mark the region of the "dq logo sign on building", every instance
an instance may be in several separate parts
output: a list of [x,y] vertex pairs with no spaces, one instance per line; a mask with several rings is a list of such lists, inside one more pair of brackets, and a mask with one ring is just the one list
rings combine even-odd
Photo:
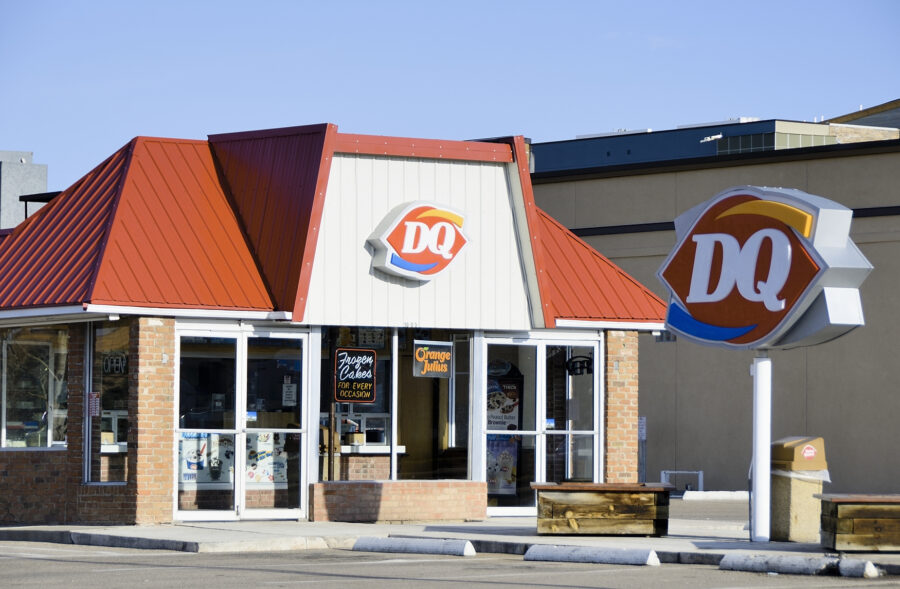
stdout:
[[836,203],[798,190],[739,187],[728,190],[675,219],[677,244],[657,274],[671,293],[666,327],[696,342],[730,348],[760,348],[793,347],[829,341],[864,323],[858,288],[872,267],[848,237],[852,211]]
[[427,202],[415,202],[402,205],[390,212],[367,241],[375,248],[373,267],[391,274],[419,281],[428,281],[452,263],[468,240],[462,231],[464,217],[459,213],[448,208]]

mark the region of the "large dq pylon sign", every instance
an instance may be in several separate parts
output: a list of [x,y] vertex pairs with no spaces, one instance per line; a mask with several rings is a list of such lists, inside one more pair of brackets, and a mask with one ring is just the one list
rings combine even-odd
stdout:
[[765,349],[807,346],[829,341],[865,323],[858,288],[873,268],[849,237],[852,211],[830,200],[793,189],[744,186],[728,189],[675,219],[676,245],[657,274],[670,293],[666,328],[697,343],[734,349]]

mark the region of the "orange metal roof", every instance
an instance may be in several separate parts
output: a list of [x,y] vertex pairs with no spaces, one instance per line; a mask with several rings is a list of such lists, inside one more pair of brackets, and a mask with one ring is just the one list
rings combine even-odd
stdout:
[[116,153],[20,225],[0,245],[0,308],[29,307],[51,305],[81,304],[89,299],[94,276],[100,259],[100,253],[117,194],[133,147],[132,143]]
[[207,142],[145,138],[139,136],[42,209],[0,243],[0,308],[91,303],[143,307],[269,310],[274,308],[241,232],[236,217],[219,184],[212,156]]
[[524,139],[517,137],[493,143],[441,141],[340,134],[332,124],[210,136],[209,142],[137,137],[0,241],[0,309],[92,303],[136,307],[269,311],[292,311],[294,321],[302,321],[331,161],[335,152],[382,154],[394,156],[514,162],[519,176],[545,326],[553,327],[558,319],[627,322],[662,322],[665,303],[534,205]]
[[662,322],[665,317],[666,304],[659,297],[572,233],[545,212],[537,208],[537,239],[543,251],[543,262],[539,269],[539,279],[542,284],[541,293],[545,314],[551,316],[554,322],[560,319],[621,322]]

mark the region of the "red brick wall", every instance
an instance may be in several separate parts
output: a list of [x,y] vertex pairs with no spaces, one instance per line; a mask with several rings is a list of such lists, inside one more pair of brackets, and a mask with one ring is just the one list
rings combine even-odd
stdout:
[[67,381],[68,401],[67,447],[58,449],[3,450],[0,454],[0,523],[115,523],[126,524],[167,522],[172,520],[172,495],[174,484],[172,466],[174,413],[174,319],[141,318],[120,320],[130,322],[129,365],[129,416],[127,482],[120,484],[87,484],[83,483],[84,357],[86,324],[69,325]]
[[605,425],[605,449],[606,447],[604,482],[621,483],[637,482],[638,478],[638,334],[633,331],[607,331],[606,336],[606,361],[605,376],[606,380]]
[[[109,523],[138,524],[168,522],[172,520],[172,496],[174,481],[172,468],[174,407],[174,319],[142,317],[130,319],[129,350],[129,420],[127,466],[128,477],[125,484],[77,485],[76,516],[71,520],[87,523]],[[80,429],[73,435],[73,374],[70,367],[69,378],[69,453],[73,463],[81,461]],[[78,401],[77,421],[80,427],[83,391],[76,396]],[[82,379],[79,375],[77,382],[80,391]]]
[[348,480],[352,481],[367,480],[386,480],[390,478],[390,455],[365,455],[343,454],[340,457],[340,478],[337,480]]
[[18,449],[7,449],[0,451],[0,523],[63,523],[74,519],[73,502],[77,487],[81,484],[82,474],[81,450],[82,446],[81,416],[83,388],[84,323],[69,326],[68,337],[68,364],[67,371],[68,413],[67,432],[68,448]]
[[67,496],[69,489],[67,484],[68,456],[64,449],[3,450],[0,454],[0,523],[59,523],[67,521]]
[[309,521],[377,522],[482,520],[486,518],[487,502],[487,488],[485,482],[454,480],[436,481],[339,481],[314,483],[310,485]]

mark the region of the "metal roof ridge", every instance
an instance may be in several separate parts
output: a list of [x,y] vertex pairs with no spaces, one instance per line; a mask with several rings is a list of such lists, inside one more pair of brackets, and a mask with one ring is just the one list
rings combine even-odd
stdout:
[[219,141],[235,141],[261,139],[279,137],[301,134],[314,134],[324,132],[328,127],[337,127],[330,123],[318,123],[314,124],[302,125],[257,130],[233,132],[213,134],[209,134],[207,140],[210,144]]
[[93,266],[84,296],[84,302],[88,303],[92,300],[98,276],[105,257],[105,253],[112,227],[116,220],[118,206],[121,200],[124,185],[127,178],[136,147],[144,142],[147,138],[139,136],[134,138],[114,154],[110,159],[114,158],[116,154],[125,151],[125,161],[119,171],[119,175],[113,198],[109,205],[110,209],[97,250],[96,256],[93,262]]

